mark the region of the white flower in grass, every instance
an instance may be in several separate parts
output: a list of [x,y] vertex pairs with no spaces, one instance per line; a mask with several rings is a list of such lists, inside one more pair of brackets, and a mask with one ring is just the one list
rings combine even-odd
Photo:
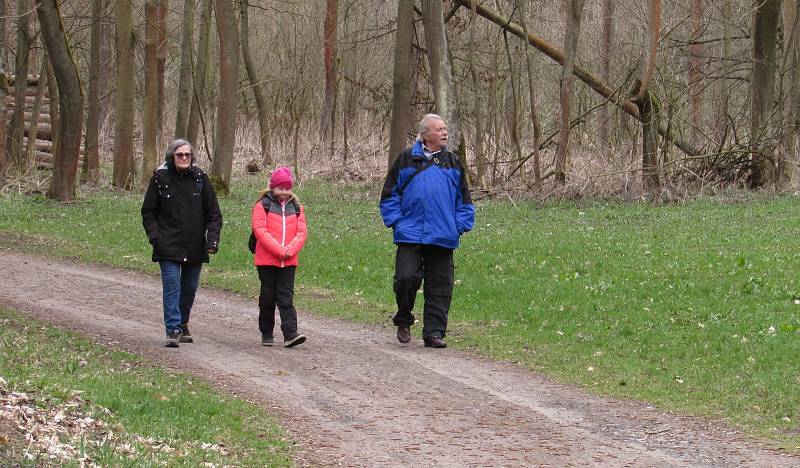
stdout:
[[768,334],[773,335],[777,334],[776,333],[776,331],[775,327],[771,325],[767,330]]

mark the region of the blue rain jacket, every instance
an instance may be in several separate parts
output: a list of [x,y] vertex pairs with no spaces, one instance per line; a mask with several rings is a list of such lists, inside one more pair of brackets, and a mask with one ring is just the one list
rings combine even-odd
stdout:
[[386,178],[380,200],[380,209],[384,224],[394,229],[394,243],[433,245],[453,249],[458,248],[460,235],[472,229],[474,225],[474,206],[471,199],[465,172],[457,156],[444,147],[440,152],[433,154],[430,160],[425,156],[421,142],[416,142],[412,147],[402,152],[395,160]]

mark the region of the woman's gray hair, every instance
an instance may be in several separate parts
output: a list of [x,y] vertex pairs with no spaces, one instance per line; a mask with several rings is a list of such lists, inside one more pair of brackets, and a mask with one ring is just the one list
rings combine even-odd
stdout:
[[428,125],[433,121],[445,121],[442,117],[436,114],[431,113],[425,115],[420,122],[418,128],[418,134],[415,140],[422,143],[424,134],[428,131]]
[[165,161],[174,163],[173,153],[181,146],[189,146],[190,150],[192,154],[191,158],[191,162],[194,163],[195,161],[195,155],[193,145],[189,142],[183,139],[176,139],[168,146],[165,152]]

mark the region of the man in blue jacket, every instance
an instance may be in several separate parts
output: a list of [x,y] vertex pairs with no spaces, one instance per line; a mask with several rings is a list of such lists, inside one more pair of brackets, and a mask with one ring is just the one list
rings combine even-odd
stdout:
[[435,114],[427,114],[420,123],[418,136],[413,146],[399,154],[394,161],[386,177],[380,200],[380,209],[384,224],[394,230],[394,242],[397,246],[394,281],[393,285],[398,309],[392,320],[397,327],[397,340],[402,343],[410,342],[410,328],[416,319],[412,313],[417,292],[424,280],[423,336],[425,347],[444,348],[448,316],[454,281],[453,250],[458,247],[461,234],[471,230],[474,224],[474,212],[465,172],[457,156],[447,149],[447,128],[443,119]]

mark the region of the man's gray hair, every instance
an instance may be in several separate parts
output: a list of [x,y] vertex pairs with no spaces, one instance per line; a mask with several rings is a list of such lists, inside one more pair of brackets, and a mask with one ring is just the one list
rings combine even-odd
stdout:
[[194,149],[191,143],[183,139],[176,139],[168,146],[165,152],[165,160],[169,161],[173,159],[173,154],[179,147],[184,146],[189,146],[191,154],[192,152],[191,161],[194,163],[195,159]]
[[424,134],[428,132],[428,125],[433,121],[445,121],[442,117],[436,114],[431,113],[425,115],[420,122],[418,128],[418,133],[416,139],[416,141],[422,142]]

